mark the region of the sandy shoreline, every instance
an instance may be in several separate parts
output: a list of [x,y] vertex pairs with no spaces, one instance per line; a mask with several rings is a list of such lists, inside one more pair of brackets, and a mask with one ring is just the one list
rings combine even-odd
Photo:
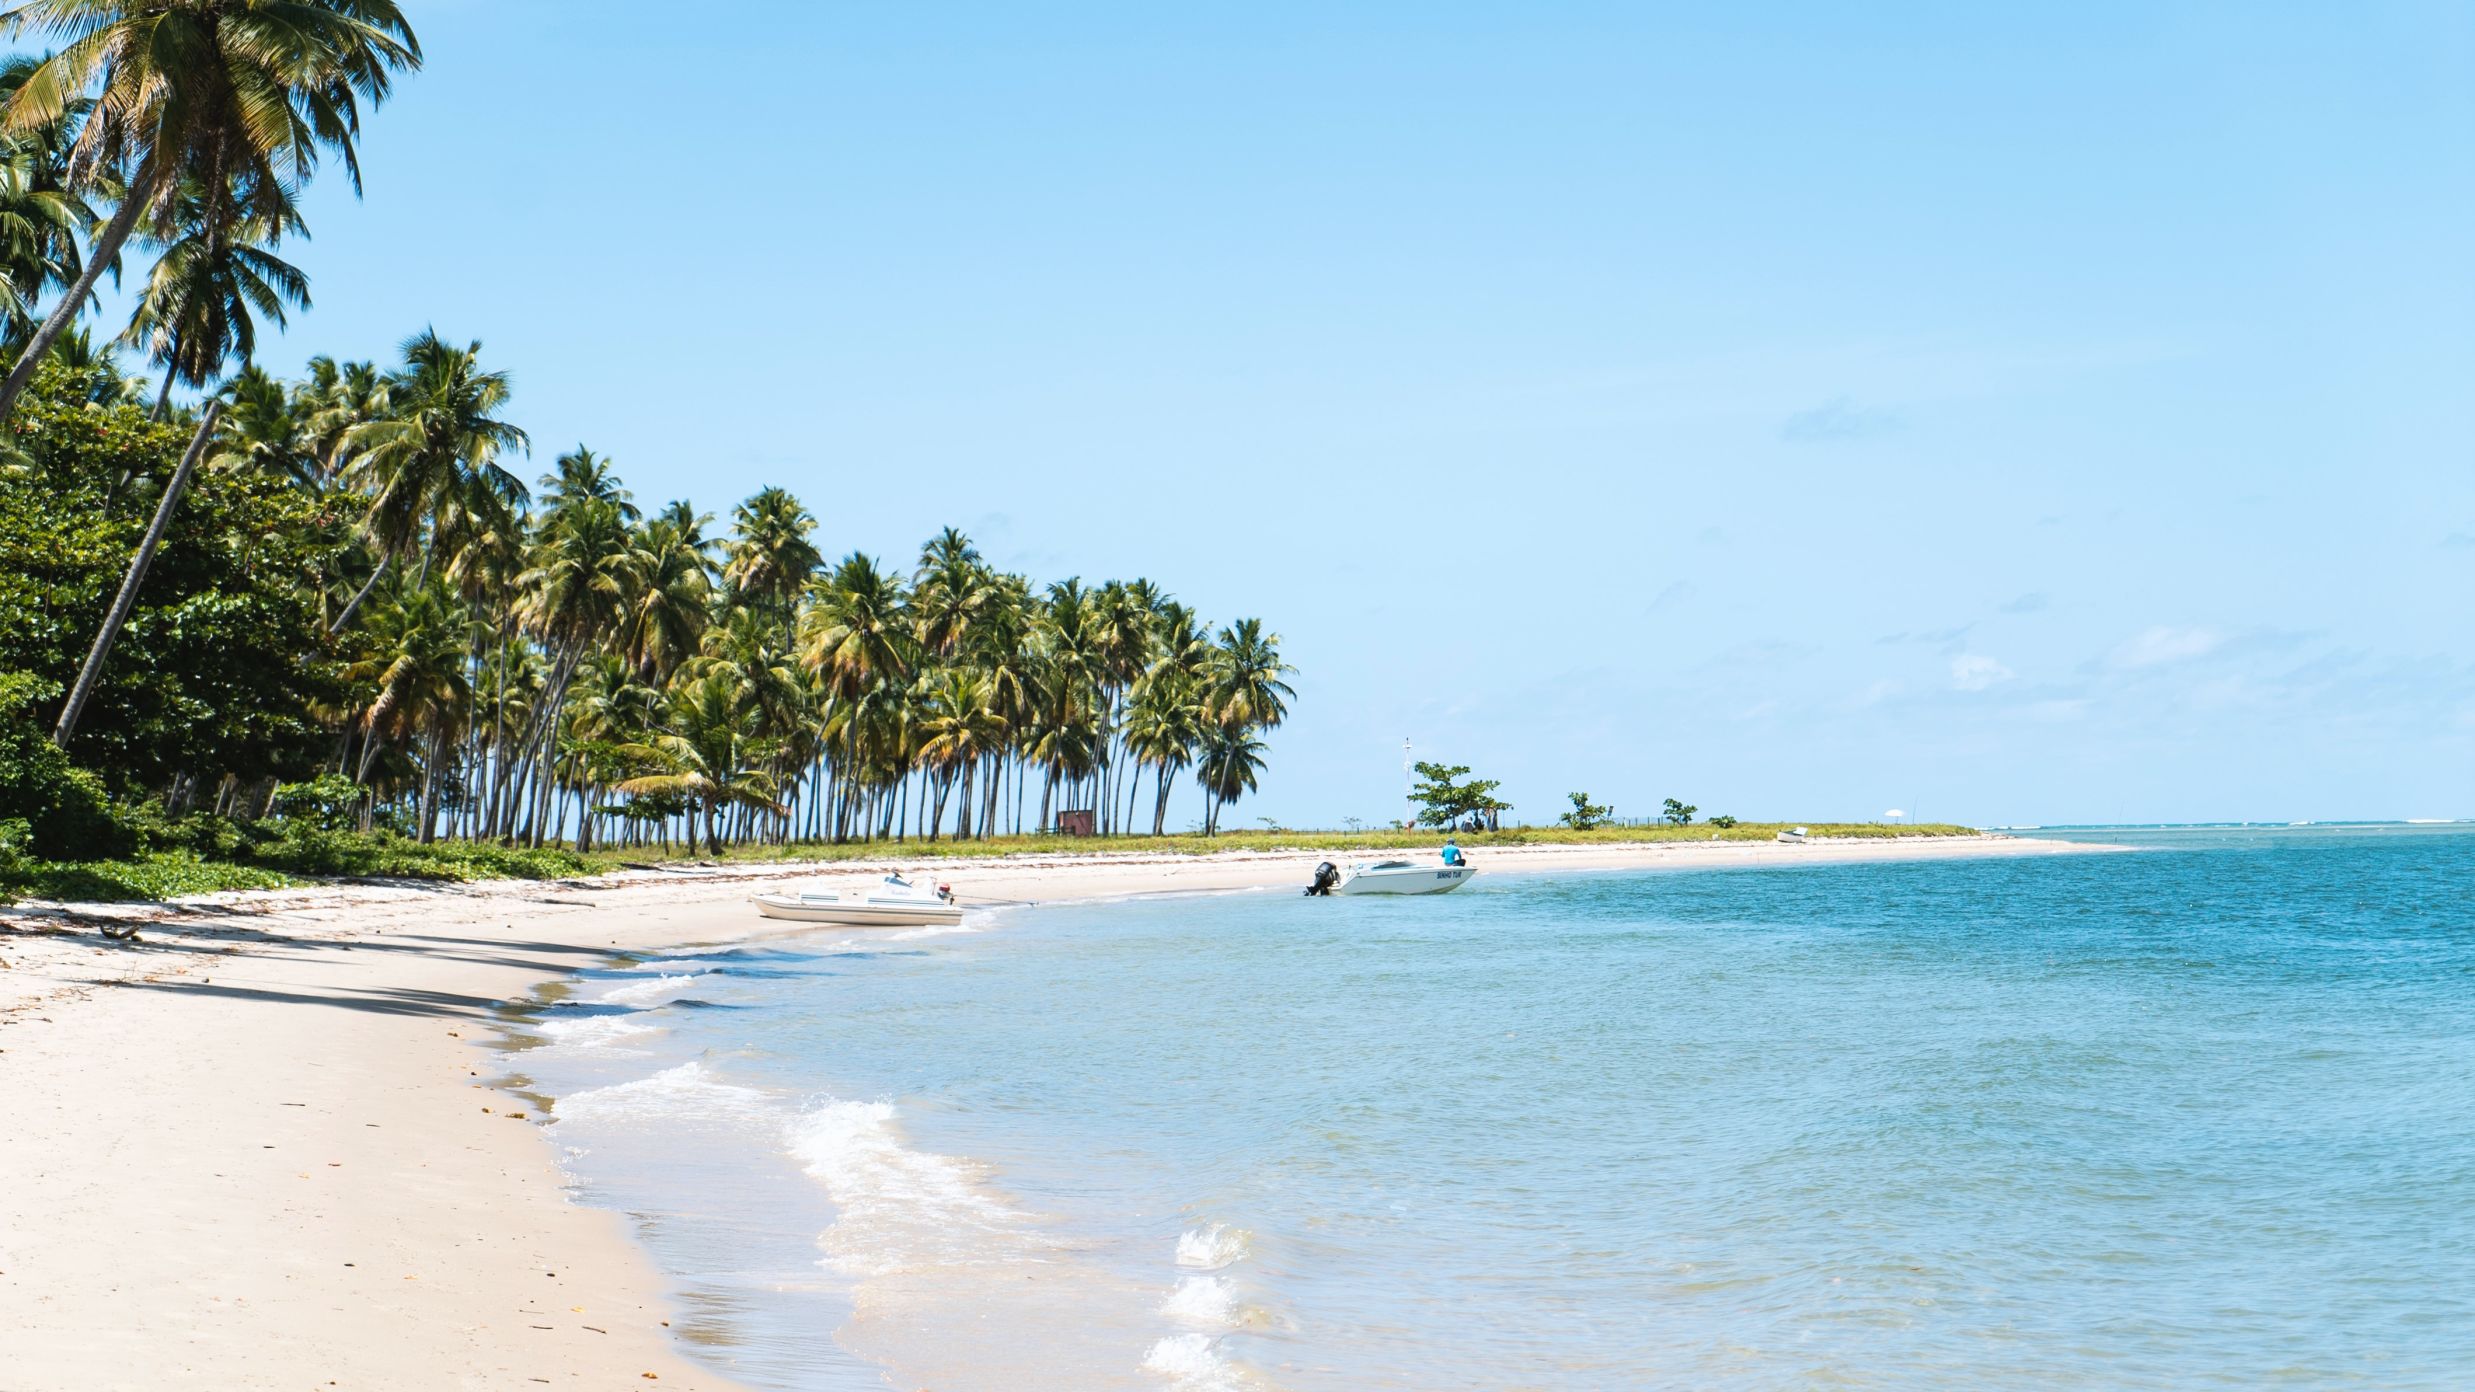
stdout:
[[[0,1388],[473,1388],[646,1385],[723,1390],[736,1385],[685,1357],[669,1334],[665,1283],[618,1216],[569,1203],[551,1137],[524,1100],[495,1086],[502,1004],[613,955],[743,939],[762,931],[744,898],[767,883],[879,872],[871,865],[733,867],[701,873],[636,873],[586,881],[439,887],[363,886],[215,896],[168,906],[0,908],[0,1258]],[[965,900],[1038,902],[1303,884],[1319,853],[1237,853],[1221,856],[1040,856],[936,864]],[[1486,851],[1480,868],[1500,872],[1787,865],[2076,853],[2108,849],[2060,842],[1978,837],[1829,843],[1531,847]],[[99,929],[109,920],[143,924],[136,943],[107,943]]]

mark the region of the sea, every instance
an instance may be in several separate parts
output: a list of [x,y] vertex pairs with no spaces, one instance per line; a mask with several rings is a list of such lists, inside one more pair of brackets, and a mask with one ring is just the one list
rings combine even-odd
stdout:
[[2475,1385],[2475,825],[2041,830],[2127,853],[1730,869],[1486,874],[1447,897],[1310,899],[1286,890],[999,908],[956,930],[834,930],[611,962],[510,1008],[512,1081],[549,1098],[576,1201],[624,1213],[673,1284],[678,1337],[713,1368],[754,1389],[1348,1390],[1696,1388],[2464,1388]]

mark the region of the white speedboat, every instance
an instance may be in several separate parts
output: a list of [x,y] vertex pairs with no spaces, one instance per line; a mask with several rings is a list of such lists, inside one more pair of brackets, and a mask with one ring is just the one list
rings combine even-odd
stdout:
[[894,874],[875,885],[843,891],[756,895],[753,900],[760,914],[766,918],[859,927],[951,926],[960,924],[964,912],[947,886],[916,886]]
[[1342,895],[1401,894],[1432,894],[1449,892],[1462,886],[1475,874],[1473,867],[1415,863],[1403,860],[1389,860],[1349,866],[1332,886],[1331,893]]

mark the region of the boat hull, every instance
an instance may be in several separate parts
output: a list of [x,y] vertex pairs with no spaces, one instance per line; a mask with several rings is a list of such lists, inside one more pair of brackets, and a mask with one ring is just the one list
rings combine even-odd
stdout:
[[947,904],[898,905],[851,902],[822,897],[810,898],[759,894],[752,899],[760,914],[769,919],[860,927],[958,926],[964,913],[959,906]]
[[1465,885],[1476,873],[1470,866],[1452,867],[1415,867],[1359,871],[1345,874],[1332,892],[1339,895],[1421,895],[1446,893]]

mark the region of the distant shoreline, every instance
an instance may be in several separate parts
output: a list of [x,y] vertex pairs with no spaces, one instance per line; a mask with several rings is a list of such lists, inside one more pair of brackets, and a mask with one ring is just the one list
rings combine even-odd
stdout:
[[[665,1280],[619,1218],[568,1200],[551,1118],[503,1085],[507,1058],[491,1049],[508,1003],[619,954],[747,939],[767,932],[745,899],[764,884],[922,864],[917,847],[882,848],[868,861],[649,870],[572,881],[329,885],[135,905],[0,908],[0,1107],[18,1121],[0,1137],[0,1234],[0,1321],[12,1330],[11,1372],[34,1386],[138,1386],[203,1377],[221,1387],[425,1387],[460,1378],[516,1386],[536,1378],[708,1389],[732,1387],[673,1342]],[[1322,849],[1214,854],[1049,854],[937,866],[966,901],[1043,902],[1302,886]],[[1482,873],[1799,866],[2093,853],[2105,847],[1994,836],[1916,837],[1786,844],[1756,841],[1485,847],[1472,854]],[[142,929],[134,944],[105,941],[105,925]]]

